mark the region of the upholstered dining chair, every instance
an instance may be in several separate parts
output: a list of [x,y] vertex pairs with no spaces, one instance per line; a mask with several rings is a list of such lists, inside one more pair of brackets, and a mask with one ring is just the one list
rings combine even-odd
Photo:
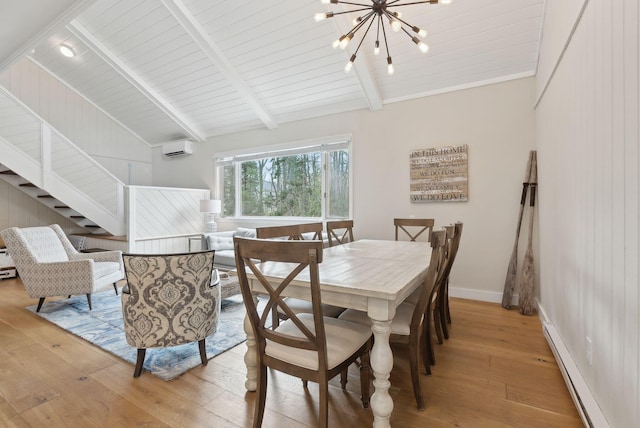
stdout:
[[424,233],[424,236],[429,240],[430,233],[433,229],[434,225],[434,219],[399,218],[394,218],[395,234],[395,239],[396,241],[400,240],[403,235],[399,235],[399,231],[403,231],[410,240],[410,241],[415,242],[418,237]]
[[[446,241],[446,230],[438,230],[431,232],[430,241],[432,249],[426,276],[424,281],[419,289],[419,297],[415,303],[405,301],[397,307],[395,316],[391,323],[391,332],[390,341],[396,343],[408,343],[411,376],[415,400],[419,410],[424,410],[424,402],[420,382],[419,364],[421,360],[427,374],[431,374],[430,350],[425,348],[431,344],[424,339],[423,335],[430,331],[426,324],[430,323],[430,318],[426,315],[430,313],[435,288],[440,280],[444,270],[444,257]],[[366,312],[347,308],[337,319],[371,326],[371,321]]]
[[122,294],[122,306],[125,335],[128,344],[137,348],[137,360],[133,376],[137,378],[141,374],[147,348],[169,347],[194,342],[198,342],[202,365],[207,365],[206,346],[205,338],[216,332],[220,310],[220,287],[213,269],[214,250],[194,253],[158,255],[139,255],[127,254],[123,255],[127,283]]
[[36,311],[39,312],[46,298],[56,296],[86,295],[89,309],[92,310],[91,294],[113,284],[117,294],[117,282],[124,277],[124,272],[121,251],[110,251],[87,253],[79,253],[73,246],[59,225],[55,224],[47,226],[21,228],[13,227],[0,231],[29,297],[39,299]]
[[[315,223],[306,223],[290,225],[256,228],[256,238],[261,239],[307,240],[322,240],[323,224],[319,222]],[[291,298],[287,298],[289,307],[296,313],[312,313],[311,302],[301,299]],[[325,316],[336,317],[345,309],[334,305],[323,304],[323,309]],[[282,320],[287,319],[287,315],[276,305],[273,309],[273,317],[272,322],[276,325]]]
[[[328,381],[346,370],[350,364],[360,358],[362,402],[364,407],[368,407],[370,374],[369,353],[373,341],[370,327],[360,324],[323,316],[319,274],[323,253],[322,243],[317,241],[264,240],[235,237],[234,242],[238,278],[249,320],[255,337],[257,358],[257,394],[253,427],[262,426],[267,390],[267,367],[319,384],[320,403],[318,427],[328,427]],[[306,278],[308,274],[310,295],[313,309],[312,313],[295,313],[281,296],[303,270]],[[272,263],[286,263],[291,270],[283,281],[268,280],[263,274]],[[258,312],[255,299],[249,284],[249,273],[262,286],[268,299],[262,313]],[[269,317],[268,313],[277,304],[287,315],[288,319],[277,326],[268,323]]]
[[352,220],[339,220],[335,221],[327,221],[326,226],[327,234],[329,242],[329,246],[340,245],[350,242],[354,242],[353,229],[354,224]]

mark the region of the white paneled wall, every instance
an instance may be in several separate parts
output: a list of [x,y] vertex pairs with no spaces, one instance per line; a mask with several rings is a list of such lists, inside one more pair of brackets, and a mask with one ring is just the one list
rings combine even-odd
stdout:
[[[540,232],[541,306],[558,331],[611,427],[640,427],[640,308],[639,243],[640,203],[639,162],[640,46],[638,24],[640,11],[637,0],[589,0],[581,17],[573,14],[574,23],[557,16],[545,21],[548,27],[564,22],[571,29],[577,23],[573,37],[554,41],[568,47],[558,63],[558,49],[541,50],[541,63],[557,62],[556,72],[538,76],[538,91],[547,86],[537,107],[537,134],[540,192]],[[545,35],[570,34],[560,28],[545,28]],[[547,2],[549,13],[562,14],[561,10]],[[588,350],[588,339],[592,342],[591,357]]]
[[[131,184],[148,184],[151,179],[151,150],[150,146],[63,83],[26,57],[0,76],[0,83],[63,135],[91,156],[107,157],[111,160],[102,164],[122,181],[127,183],[128,164],[134,160],[135,173],[131,175],[138,181]],[[144,167],[140,163],[148,165]]]

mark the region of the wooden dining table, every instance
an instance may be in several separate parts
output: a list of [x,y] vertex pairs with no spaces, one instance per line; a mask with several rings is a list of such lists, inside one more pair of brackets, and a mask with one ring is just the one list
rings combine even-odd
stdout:
[[[393,401],[389,393],[391,371],[393,367],[393,356],[389,341],[391,324],[397,308],[425,279],[431,251],[429,242],[414,242],[365,239],[324,249],[322,262],[319,267],[322,303],[365,311],[371,319],[374,343],[370,356],[370,363],[374,377],[374,392],[371,397],[370,405],[374,418],[373,427],[390,427],[390,419],[393,409]],[[246,390],[255,391],[257,386],[257,369],[256,344],[250,322],[246,317],[244,327],[247,337],[247,351],[244,357],[247,371]],[[310,300],[308,270],[304,270],[287,288],[286,296]],[[279,283],[289,272],[285,264],[276,262],[265,262],[258,265],[267,279],[273,278],[274,283]],[[262,290],[258,281],[248,274],[253,293],[257,297]]]

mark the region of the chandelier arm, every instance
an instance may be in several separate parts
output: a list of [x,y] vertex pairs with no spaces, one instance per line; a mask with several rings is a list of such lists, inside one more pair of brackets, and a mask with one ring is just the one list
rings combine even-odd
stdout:
[[340,0],[335,3],[344,4],[359,6],[363,6],[369,8],[371,8],[372,7],[365,3],[361,3],[344,1],[343,1]]
[[367,29],[363,35],[354,53],[354,55],[356,55],[360,48],[370,29],[374,21],[373,18],[370,22],[368,27],[367,28]]
[[[398,21],[403,23],[409,27],[411,28],[415,27],[413,25],[404,20],[399,17],[391,15],[389,12],[385,11],[385,15],[391,20],[392,19],[394,19]],[[402,27],[403,29],[405,28],[403,27]]]
[[332,17],[336,15],[346,14],[348,13],[357,12],[365,10],[369,10],[372,8],[368,7],[364,7],[364,8],[349,10],[350,11],[337,12],[333,12],[332,11],[333,15],[329,17]]
[[430,0],[420,1],[408,2],[410,3],[394,4],[396,3],[403,0],[395,0],[388,3],[387,2],[387,7],[396,7],[412,5],[419,4],[423,4],[427,3],[434,4],[438,4],[437,0],[436,2]]
[[[386,51],[387,53],[387,57],[390,57],[390,55],[387,40],[386,32],[383,20],[381,23],[381,24],[383,32],[383,36],[385,44]],[[380,18],[381,20],[381,17]]]
[[364,24],[366,24],[367,20],[369,20],[373,14],[373,12],[368,13],[370,14],[364,15],[367,17],[363,19],[350,30],[349,31],[347,34],[350,34],[355,35],[355,33],[361,29]]

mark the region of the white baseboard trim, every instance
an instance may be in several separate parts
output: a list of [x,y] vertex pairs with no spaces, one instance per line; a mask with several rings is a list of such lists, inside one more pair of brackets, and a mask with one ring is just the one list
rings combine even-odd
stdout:
[[[502,299],[503,293],[499,292],[478,290],[454,287],[450,286],[449,291],[449,296],[452,297],[467,299],[480,301],[496,303],[501,303]],[[512,305],[517,305],[519,296],[517,294],[512,296]]]
[[572,397],[578,411],[586,427],[595,428],[609,428],[609,425],[601,409],[578,368],[576,364],[552,322],[550,322],[543,307],[538,302],[538,312],[543,325],[543,333],[555,357],[568,389]]

